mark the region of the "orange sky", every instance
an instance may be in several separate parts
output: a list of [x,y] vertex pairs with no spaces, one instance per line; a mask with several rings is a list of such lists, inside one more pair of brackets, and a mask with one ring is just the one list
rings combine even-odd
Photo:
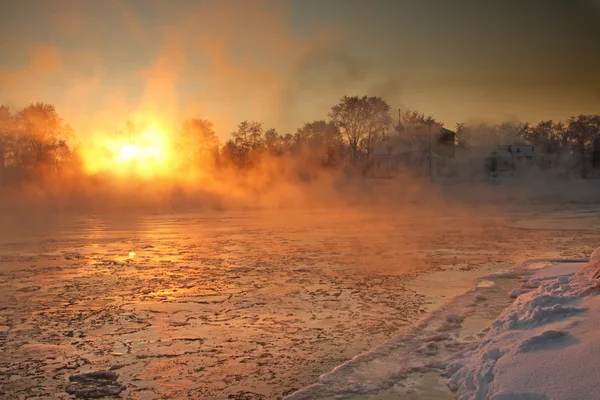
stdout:
[[600,79],[596,69],[600,62],[600,14],[597,0],[570,1],[544,0],[488,2],[472,0],[377,1],[373,0],[265,0],[181,1],[137,0],[8,0],[0,19],[0,103],[16,108],[34,101],[52,102],[81,135],[95,129],[113,130],[134,115],[160,114],[169,118],[198,117],[213,120],[220,136],[225,138],[242,119],[260,120],[284,133],[293,131],[307,121],[325,118],[329,107],[344,95],[381,95],[395,107],[408,107],[436,115],[451,127],[458,121],[478,119],[560,119],[576,113],[600,112]]

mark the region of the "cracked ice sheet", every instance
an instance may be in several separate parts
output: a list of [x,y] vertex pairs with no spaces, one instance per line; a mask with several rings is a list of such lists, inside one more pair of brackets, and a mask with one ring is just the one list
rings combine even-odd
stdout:
[[491,220],[469,220],[469,227],[457,226],[458,217],[436,217],[433,225],[424,224],[419,215],[302,215],[293,221],[268,219],[249,213],[239,217],[153,217],[133,227],[114,226],[96,219],[86,219],[21,238],[11,237],[0,243],[0,306],[0,395],[11,398],[45,396],[68,398],[64,391],[69,374],[114,368],[127,388],[127,398],[228,398],[269,398],[281,396],[313,382],[322,374],[345,361],[388,340],[418,319],[431,299],[410,289],[411,282],[424,274],[436,271],[474,271],[482,265],[499,266],[524,250],[537,258],[557,253],[577,257],[596,240],[596,232],[577,232],[577,247],[573,246],[573,232],[550,231],[541,233],[507,228]]

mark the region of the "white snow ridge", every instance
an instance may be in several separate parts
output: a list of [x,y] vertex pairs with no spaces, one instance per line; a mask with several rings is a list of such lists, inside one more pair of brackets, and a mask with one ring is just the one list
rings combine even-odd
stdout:
[[[452,300],[394,338],[373,349],[350,360],[321,376],[317,382],[287,396],[286,400],[346,399],[357,400],[410,399],[416,398],[446,400],[456,397],[462,400],[600,400],[600,345],[596,342],[600,323],[600,248],[593,253],[589,262],[563,262],[541,269],[532,274],[529,268],[500,272],[483,277],[493,285],[481,285],[476,281],[473,288]],[[510,293],[520,280],[519,289]]]
[[514,303],[500,315],[477,345],[452,357],[447,370],[450,386],[461,400],[482,399],[502,400],[515,399],[542,400],[585,400],[600,399],[600,345],[598,341],[600,322],[600,249],[596,249],[587,264],[559,264],[539,271],[531,277],[529,285],[523,285],[531,291],[518,294]]

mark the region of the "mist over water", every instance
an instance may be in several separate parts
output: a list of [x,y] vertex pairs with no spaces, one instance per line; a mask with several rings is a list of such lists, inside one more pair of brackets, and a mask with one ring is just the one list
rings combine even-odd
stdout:
[[[0,346],[6,357],[0,364],[7,371],[0,379],[0,391],[11,394],[37,394],[40,387],[59,394],[72,373],[115,368],[126,387],[125,396],[184,398],[188,396],[218,399],[250,393],[267,398],[283,396],[308,385],[336,366],[391,339],[420,319],[431,306],[464,289],[477,273],[509,268],[529,258],[584,257],[597,243],[597,232],[576,224],[566,232],[564,219],[595,210],[574,182],[567,191],[572,204],[551,200],[558,194],[530,181],[515,185],[434,184],[414,179],[380,180],[323,175],[310,181],[278,182],[253,187],[247,179],[233,195],[206,187],[136,182],[41,192],[36,198],[24,188],[12,193],[11,204],[5,196],[0,222],[0,289],[5,294],[0,304],[0,330],[6,339]],[[414,284],[416,278],[441,273],[444,290]],[[550,229],[536,229],[536,219],[558,216]],[[524,220],[533,222],[534,229],[518,224]]]

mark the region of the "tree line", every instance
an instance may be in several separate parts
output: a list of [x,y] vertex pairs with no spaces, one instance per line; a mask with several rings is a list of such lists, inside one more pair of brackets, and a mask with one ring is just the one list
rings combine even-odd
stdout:
[[5,180],[9,170],[14,178],[18,180],[36,175],[55,174],[64,167],[79,168],[72,164],[76,159],[73,148],[69,144],[74,135],[73,129],[63,121],[52,104],[34,103],[12,114],[7,106],[0,106],[0,179]]
[[[395,147],[400,145],[423,150],[430,149],[432,140],[436,140],[444,124],[433,116],[413,110],[398,110],[397,115],[392,115],[392,108],[383,98],[375,96],[345,96],[331,108],[326,119],[309,122],[292,133],[280,134],[275,128],[265,128],[262,123],[255,121],[242,121],[225,142],[221,143],[211,120],[198,118],[182,121],[179,129],[171,137],[177,156],[177,164],[181,169],[210,166],[217,170],[223,168],[244,170],[252,168],[267,158],[292,157],[304,159],[319,168],[352,168],[366,172],[372,164],[374,152],[392,152]],[[35,103],[13,112],[7,106],[0,106],[0,180],[4,183],[36,178],[68,171],[79,172],[82,167],[77,148],[73,146],[74,131],[60,116],[53,104]],[[571,154],[582,158],[588,151],[600,155],[600,115],[578,115],[563,121],[542,121],[536,124],[525,123],[475,124],[460,123],[455,126],[455,145],[459,148],[492,146],[525,143],[537,145],[544,154]],[[128,121],[124,128],[114,135],[135,135],[136,127]]]

